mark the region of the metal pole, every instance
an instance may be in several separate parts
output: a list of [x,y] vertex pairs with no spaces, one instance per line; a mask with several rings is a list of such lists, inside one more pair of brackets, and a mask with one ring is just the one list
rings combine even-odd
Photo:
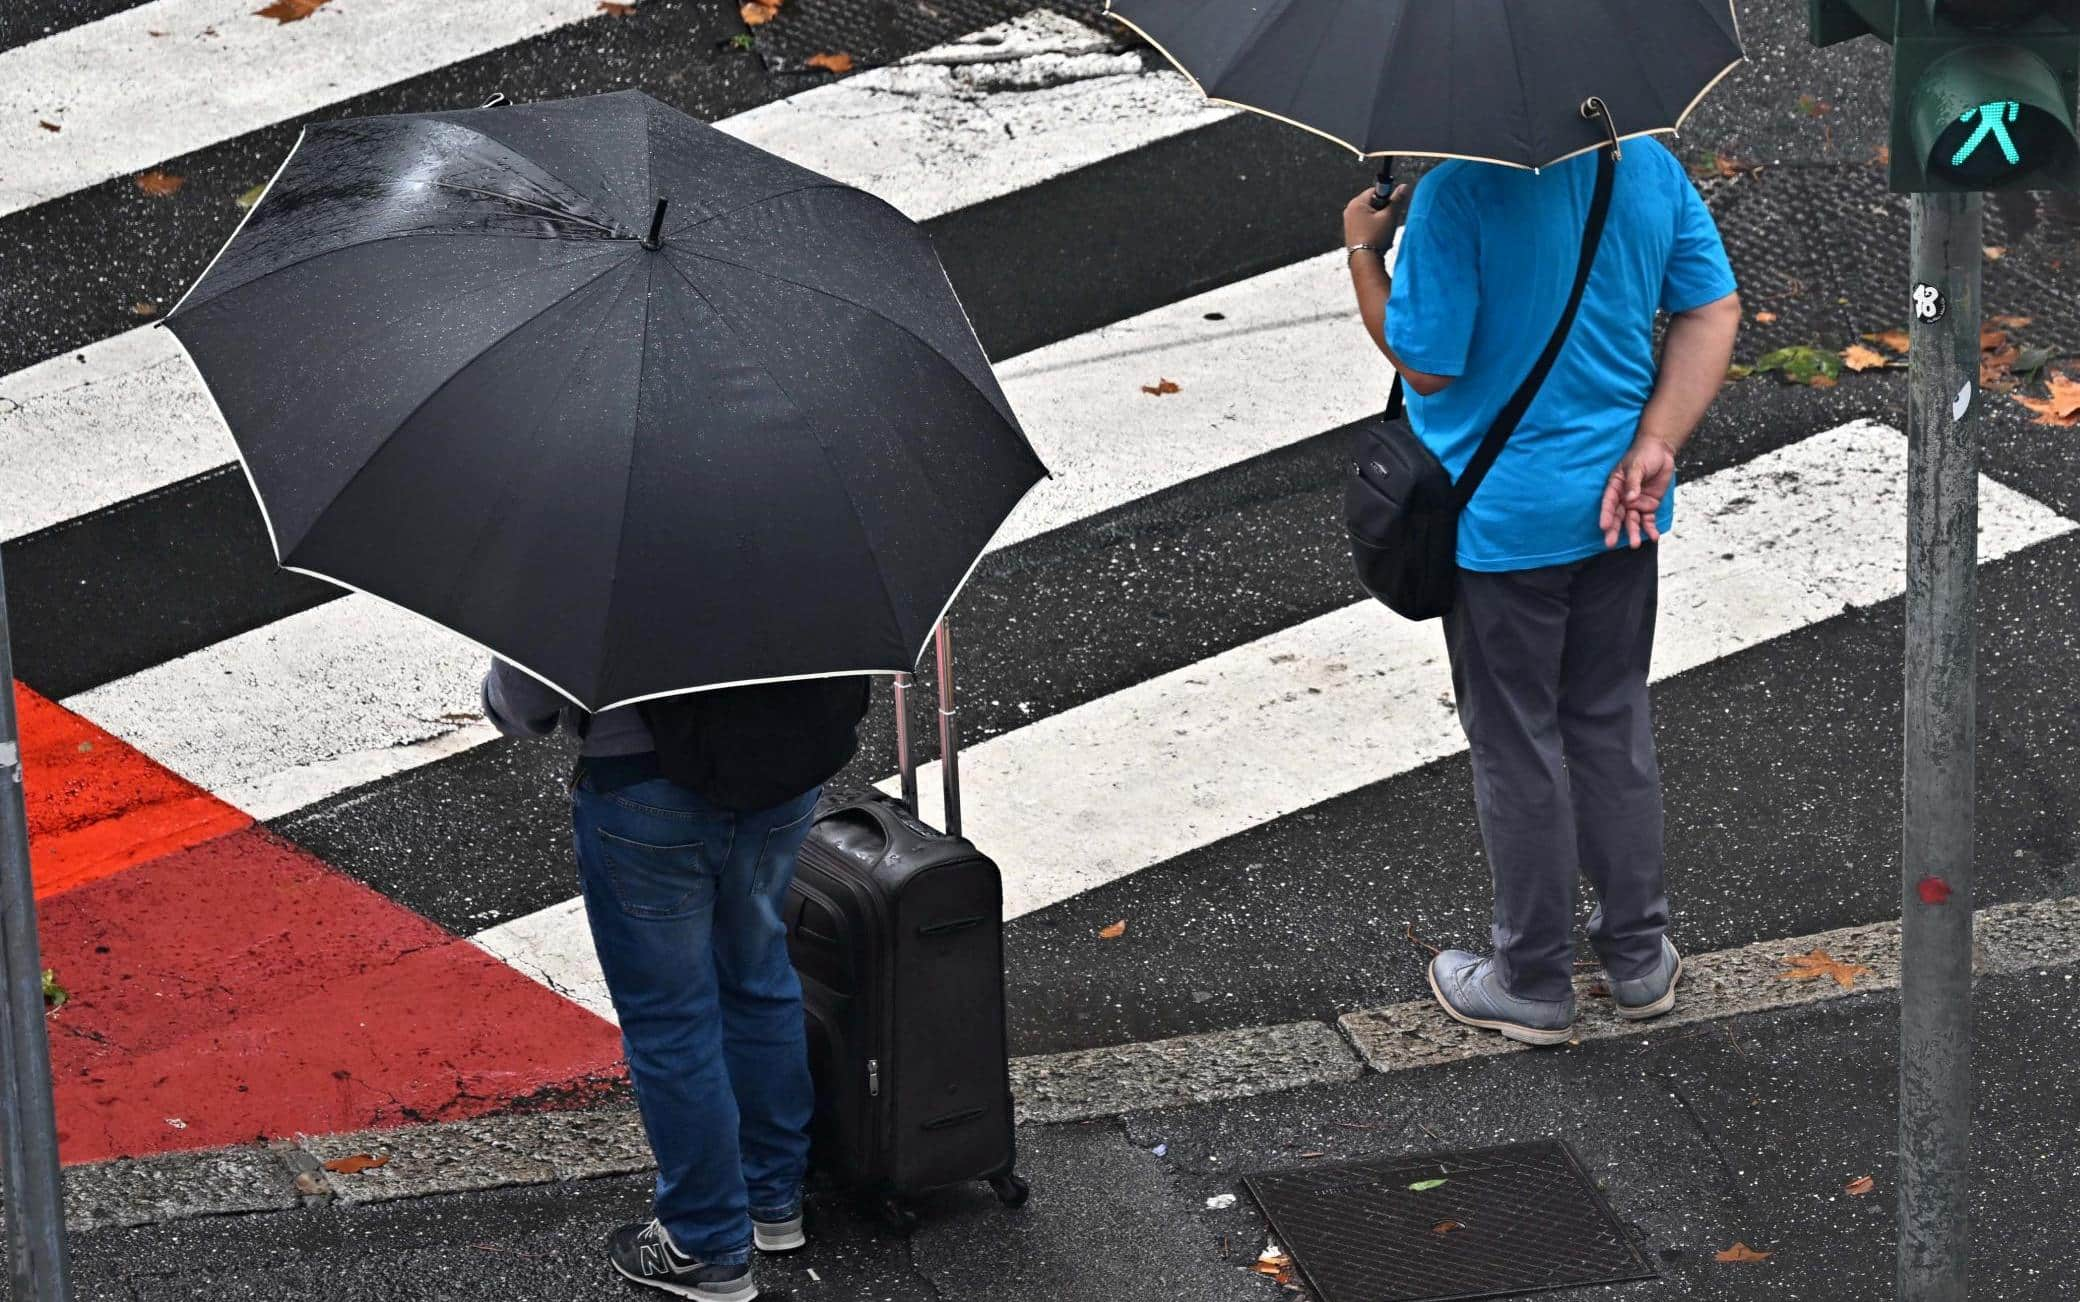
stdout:
[[1910,372],[1903,813],[1903,912],[1900,1095],[1900,1241],[1897,1297],[1903,1302],[1965,1302],[1968,1253],[1968,1141],[1971,1104],[1971,988],[1975,763],[1975,635],[1982,200],[1975,195],[1914,195]]
[[16,1302],[66,1302],[70,1297],[59,1155],[20,758],[4,582],[0,576],[0,947],[6,985],[4,1037],[0,1037],[0,1104],[4,1104],[5,1215],[9,1223],[10,1271]]
[[918,787],[916,765],[911,734],[908,693],[913,684],[913,677],[906,672],[894,676],[893,688],[901,798],[913,813],[918,810]]
[[962,825],[959,793],[957,708],[955,704],[950,626],[950,618],[942,617],[936,636],[936,674],[939,703],[939,727],[944,803],[944,830],[951,836],[961,835]]

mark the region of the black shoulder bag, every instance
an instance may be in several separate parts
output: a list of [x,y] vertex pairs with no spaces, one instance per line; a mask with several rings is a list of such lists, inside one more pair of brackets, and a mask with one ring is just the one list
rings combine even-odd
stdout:
[[1367,592],[1409,620],[1425,620],[1442,616],[1451,610],[1458,571],[1456,556],[1459,518],[1539,391],[1572,329],[1599,246],[1613,187],[1615,165],[1611,150],[1600,155],[1597,178],[1572,291],[1556,328],[1536,364],[1496,418],[1457,483],[1415,433],[1406,417],[1401,378],[1396,374],[1385,415],[1360,430],[1345,495],[1345,517],[1358,578]]

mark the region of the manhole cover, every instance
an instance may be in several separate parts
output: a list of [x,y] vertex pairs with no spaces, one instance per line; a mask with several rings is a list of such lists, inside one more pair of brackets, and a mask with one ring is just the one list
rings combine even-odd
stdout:
[[1484,1150],[1420,1155],[1252,1174],[1243,1183],[1266,1213],[1275,1234],[1322,1302],[1437,1302],[1498,1297],[1561,1287],[1649,1279],[1656,1274],[1621,1227],[1566,1144],[1547,1141]]

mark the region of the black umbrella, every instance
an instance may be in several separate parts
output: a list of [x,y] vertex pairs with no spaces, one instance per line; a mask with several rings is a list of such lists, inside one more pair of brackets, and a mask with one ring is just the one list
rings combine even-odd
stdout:
[[[1417,155],[1464,158],[1536,169],[1595,148],[1609,139],[1676,130],[1705,92],[1743,58],[1733,0],[1109,0],[1108,13],[1141,33],[1213,99],[1274,117],[1328,137],[1364,156]],[[1584,106],[1593,96],[1603,101],[1605,121],[1585,120]]]
[[637,92],[529,105],[339,121],[309,126],[245,222],[167,319],[226,416],[282,565],[386,598],[479,642],[593,709],[708,686],[847,673],[907,671],[988,541],[1044,469],[1026,441],[924,232],[886,203],[727,136]]

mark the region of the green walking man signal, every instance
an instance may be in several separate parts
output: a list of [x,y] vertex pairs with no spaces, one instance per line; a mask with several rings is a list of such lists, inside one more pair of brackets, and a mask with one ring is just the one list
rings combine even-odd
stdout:
[[2080,18],[2080,0],[1809,0],[1812,41],[1819,46],[1873,34],[1895,48],[1890,179],[1894,191],[1913,193],[2056,189],[2080,191]]

